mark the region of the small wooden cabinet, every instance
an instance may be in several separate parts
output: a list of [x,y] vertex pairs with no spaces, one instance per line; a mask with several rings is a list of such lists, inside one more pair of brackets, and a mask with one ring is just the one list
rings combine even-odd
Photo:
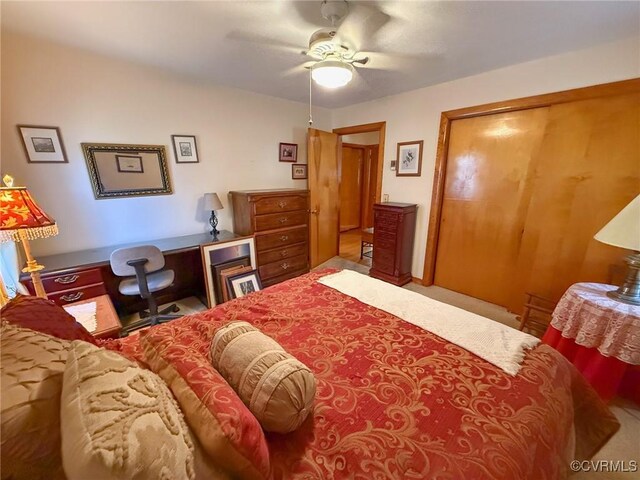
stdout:
[[241,235],[255,235],[257,265],[262,284],[266,287],[309,272],[309,248],[308,244],[309,230],[308,190],[282,189],[284,190],[231,191],[230,195],[233,208],[234,233]]
[[410,282],[412,278],[411,273],[412,259],[415,230],[417,205],[411,204],[387,202],[373,205],[374,218],[374,226],[372,268],[370,270],[369,275],[396,285],[400,286]]

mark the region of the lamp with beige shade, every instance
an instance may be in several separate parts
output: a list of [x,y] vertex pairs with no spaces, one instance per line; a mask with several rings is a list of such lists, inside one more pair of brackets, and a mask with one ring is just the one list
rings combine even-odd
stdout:
[[[31,276],[37,297],[47,298],[39,273],[45,266],[38,264],[31,254],[29,240],[53,236],[58,234],[58,228],[56,222],[47,215],[38,205],[25,187],[13,187],[13,177],[6,175],[2,178],[6,186],[0,189],[0,212],[1,216],[0,229],[0,242],[16,241],[22,244],[27,263],[23,271]],[[0,301],[6,301],[6,292],[3,285],[0,294]]]
[[217,229],[218,220],[215,213],[216,210],[220,210],[224,208],[217,194],[218,193],[205,193],[204,198],[204,206],[206,210],[211,211],[211,216],[209,222],[212,228],[211,232],[210,232],[215,240],[220,232]]
[[631,250],[635,252],[627,257],[628,270],[627,275],[623,283],[617,290],[608,292],[608,296],[624,303],[635,305],[640,305],[640,195],[638,195],[594,236],[596,240],[609,245]]

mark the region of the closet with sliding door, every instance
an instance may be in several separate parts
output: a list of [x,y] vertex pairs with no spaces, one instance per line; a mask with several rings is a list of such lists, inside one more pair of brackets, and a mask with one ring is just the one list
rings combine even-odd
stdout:
[[437,285],[506,307],[511,311],[520,312],[527,291],[555,301],[575,282],[613,282],[623,275],[626,251],[597,242],[592,236],[640,192],[640,79],[636,79],[443,113],[425,263],[424,283]]

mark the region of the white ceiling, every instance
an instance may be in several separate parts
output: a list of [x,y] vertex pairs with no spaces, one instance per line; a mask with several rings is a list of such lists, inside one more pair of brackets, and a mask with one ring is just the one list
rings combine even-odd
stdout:
[[[2,29],[17,31],[95,52],[162,68],[215,83],[297,101],[308,102],[308,71],[299,66],[308,59],[299,52],[308,45],[309,36],[316,30],[330,25],[320,15],[320,1],[98,2],[18,2],[2,0],[0,9]],[[314,104],[331,108],[344,106],[475,74],[508,65],[617,40],[640,34],[640,2],[576,2],[566,1],[544,2],[513,1],[508,2],[463,1],[457,2],[399,1],[351,2],[349,15],[340,32],[346,42],[370,53],[370,62],[346,88],[332,91],[314,87]]]

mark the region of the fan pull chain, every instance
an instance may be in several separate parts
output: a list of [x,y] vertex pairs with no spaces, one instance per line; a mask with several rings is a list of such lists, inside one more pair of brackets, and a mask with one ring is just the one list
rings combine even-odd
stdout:
[[311,67],[309,70],[309,126],[312,126],[313,122],[312,113],[312,80]]

